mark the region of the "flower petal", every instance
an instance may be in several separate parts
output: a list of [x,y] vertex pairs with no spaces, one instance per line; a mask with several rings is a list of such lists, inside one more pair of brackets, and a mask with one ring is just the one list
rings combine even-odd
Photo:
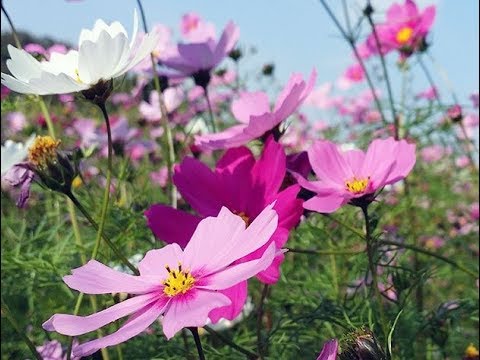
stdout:
[[225,306],[230,304],[230,299],[221,293],[199,290],[195,290],[190,292],[186,295],[188,296],[176,298],[172,300],[162,319],[163,331],[168,340],[172,338],[177,332],[185,327],[203,327],[207,322],[209,313],[214,309],[220,307]]
[[147,217],[147,224],[157,238],[169,244],[176,243],[181,247],[184,248],[192,236],[195,230],[202,218],[183,211],[178,210],[171,207],[159,204],[154,204],[143,214]]
[[90,355],[102,348],[119,344],[126,341],[139,334],[146,329],[163,313],[166,304],[152,304],[144,311],[133,319],[125,323],[120,329],[113,333],[108,335],[79,345],[73,348],[73,354],[80,357]]
[[226,296],[230,299],[231,303],[230,305],[225,306],[214,309],[210,312],[208,316],[212,322],[212,323],[216,323],[222,318],[229,320],[235,319],[241,312],[245,304],[247,298],[248,290],[248,285],[247,281],[243,281],[225,290],[222,290],[219,292]]
[[104,294],[120,292],[124,292],[132,294],[140,294],[148,292],[158,286],[157,282],[143,278],[140,276],[135,276],[119,272],[95,260],[91,260],[83,266],[72,270],[72,275],[68,275],[63,277],[64,282],[71,288],[87,294]]

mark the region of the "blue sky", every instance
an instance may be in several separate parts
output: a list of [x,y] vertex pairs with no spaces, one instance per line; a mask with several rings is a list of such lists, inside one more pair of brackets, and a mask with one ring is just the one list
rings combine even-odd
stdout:
[[[255,46],[259,52],[248,62],[252,66],[275,61],[277,78],[283,84],[292,72],[301,72],[307,75],[314,66],[318,72],[317,84],[336,79],[352,61],[348,45],[338,36],[338,32],[317,0],[268,0],[247,1],[182,0],[172,1],[143,0],[149,26],[159,21],[177,31],[181,15],[189,11],[194,11],[215,24],[218,32],[231,18],[239,25],[241,31],[240,44],[246,46]],[[437,5],[437,16],[431,36],[433,44],[431,51],[434,57],[447,73],[461,100],[465,101],[469,94],[478,91],[479,45],[479,2],[475,0],[451,1],[447,0],[417,1],[420,8],[433,3]],[[119,20],[129,31],[132,26],[132,16],[136,1],[118,0],[91,0],[75,1],[53,0],[2,0],[18,29],[27,30],[38,35],[48,35],[59,40],[65,40],[75,44],[81,28],[90,28],[98,17],[108,21]],[[414,72],[415,90],[422,90],[428,86],[422,74]],[[432,67],[432,73],[445,98],[448,94],[441,76]],[[348,0],[352,15],[360,11],[363,0]],[[382,17],[381,12],[393,1],[377,0],[374,4],[378,11],[376,15]],[[341,16],[340,0],[330,0],[331,7]],[[2,32],[6,29],[7,23],[2,20]],[[388,60],[393,63],[397,56],[391,56]],[[394,85],[394,90],[400,86]]]

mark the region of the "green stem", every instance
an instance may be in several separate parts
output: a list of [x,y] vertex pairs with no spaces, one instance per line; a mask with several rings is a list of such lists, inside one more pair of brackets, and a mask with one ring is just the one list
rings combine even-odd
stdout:
[[[106,236],[104,232],[102,232],[102,237],[103,239],[123,264],[129,268],[135,275],[139,275],[138,269],[132,264],[130,262],[118,249],[110,239]],[[72,193],[65,194],[71,199],[74,204],[97,231],[99,230],[99,226],[93,218],[92,218],[88,212],[78,200]]]
[[351,231],[353,233],[357,235],[362,239],[365,240],[365,236],[362,232],[361,230],[357,229],[346,223],[334,217],[330,214],[324,214],[324,216],[330,219],[340,225]]
[[[372,30],[377,48],[379,52],[382,68],[384,75],[387,88],[388,96],[391,109],[392,116],[394,123],[394,130],[395,140],[398,140],[399,138],[400,125],[398,116],[397,116],[394,104],[393,98],[393,94],[389,77],[386,64],[385,57],[381,49],[381,44],[370,12],[366,12],[366,16]],[[370,7],[371,5],[369,0],[367,2]]]
[[210,101],[209,94],[207,87],[206,85],[205,87],[203,87],[205,99],[206,99],[208,109],[209,113],[212,130],[215,134],[216,130],[217,132],[215,120],[213,112],[213,109]]
[[[173,165],[175,162],[175,151],[173,142],[173,138],[168,115],[160,85],[160,81],[156,66],[154,55],[151,53],[151,59],[153,75],[154,85],[159,97],[159,102],[161,114],[161,120],[164,131],[165,139],[163,148],[166,149],[167,156],[166,156],[168,175],[169,180],[168,183],[168,191],[170,195],[170,202],[173,208],[177,208],[177,190],[172,181],[173,171]],[[143,27],[145,33],[148,33],[148,29],[145,12],[141,1],[137,0],[142,20]]]
[[373,240],[371,232],[370,221],[368,210],[368,205],[366,205],[361,207],[365,220],[366,232],[365,236],[367,253],[369,269],[372,279],[372,290],[375,294],[379,308],[380,320],[381,327],[383,332],[385,341],[387,341],[388,335],[386,320],[383,305],[382,296],[378,286],[378,282],[377,271],[375,262],[374,257],[374,253],[376,249],[373,243]]
[[102,236],[104,229],[109,202],[112,173],[113,144],[112,140],[110,122],[104,101],[97,104],[101,111],[104,117],[106,125],[108,145],[107,164],[107,169],[106,182],[102,205],[101,210],[100,220],[96,238],[94,248],[91,255],[91,259],[95,259],[98,253]]
[[365,64],[358,51],[356,47],[354,38],[351,34],[351,29],[348,29],[349,33],[345,31],[339,21],[333,13],[328,5],[324,0],[319,0],[336,26],[340,32],[342,36],[348,43],[351,47],[357,61],[360,65],[365,74],[366,79],[371,92],[378,110],[381,115],[382,121],[384,124],[388,124],[386,118],[384,114],[382,106],[377,95],[371,78]]
[[198,333],[198,329],[195,327],[189,327],[188,329],[191,331],[194,338],[195,343],[199,357],[199,360],[205,360],[205,357],[201,343],[201,341]]
[[258,358],[257,354],[242,347],[238,345],[234,342],[220,333],[219,333],[210,327],[208,326],[204,326],[204,328],[207,332],[211,334],[223,342],[227,345],[241,353],[247,356],[248,359],[253,360]]
[[[42,356],[38,353],[35,346],[31,340],[29,339],[24,330],[22,330],[14,317],[7,306],[2,297],[1,300],[1,309],[2,315],[4,315],[10,323],[15,330],[23,340],[30,350],[34,357],[38,360],[43,360]],[[2,8],[3,10],[3,5]]]
[[479,274],[450,259],[446,257],[416,246],[408,244],[400,243],[393,241],[381,240],[379,244],[395,246],[403,248],[427,255],[435,258],[449,264],[454,267],[470,275],[475,278],[479,278]]
[[46,122],[48,130],[50,136],[54,139],[56,138],[55,131],[52,119],[51,118],[45,103],[42,97],[38,96],[37,95],[37,100],[40,106],[41,110]]
[[332,256],[339,255],[356,255],[361,254],[365,252],[365,249],[359,250],[323,250],[305,249],[291,248],[287,248],[288,252],[304,254],[319,255],[328,255]]
[[264,284],[263,287],[257,311],[257,344],[258,358],[263,360],[265,353],[265,347],[264,340],[262,336],[264,305],[268,292],[269,288],[268,284]]

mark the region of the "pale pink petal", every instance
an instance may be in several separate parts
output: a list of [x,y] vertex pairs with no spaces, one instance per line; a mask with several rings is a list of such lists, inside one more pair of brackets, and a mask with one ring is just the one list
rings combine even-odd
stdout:
[[166,246],[160,249],[152,250],[148,251],[145,256],[140,262],[138,268],[141,276],[150,276],[155,278],[166,279],[168,276],[168,272],[164,266],[169,265],[175,268],[178,264],[178,263],[183,261],[183,254],[182,250],[178,244],[174,243]]
[[308,151],[309,161],[318,179],[323,181],[328,184],[335,184],[343,186],[346,180],[353,178],[354,174],[348,163],[338,149],[337,145],[329,141],[316,141]]
[[247,124],[250,120],[250,116],[255,115],[261,115],[270,112],[270,108],[269,101],[267,94],[263,92],[247,92],[240,94],[240,97],[232,102],[231,106],[231,110],[236,119],[241,122]]
[[73,348],[73,354],[76,356],[85,356],[90,355],[102,348],[119,344],[126,341],[139,334],[146,329],[163,313],[166,304],[152,304],[147,309],[130,321],[126,322],[120,329],[113,333],[98,339],[93,340],[79,345]]
[[224,131],[212,134],[207,134],[195,137],[195,144],[200,148],[206,150],[213,150],[236,147],[246,144],[254,138],[249,134],[245,133],[246,125],[237,125],[224,130]]
[[68,275],[63,277],[64,282],[71,288],[87,294],[105,294],[119,292],[124,292],[132,294],[140,294],[148,292],[155,288],[159,284],[151,279],[146,279],[139,276],[135,276],[119,272],[95,260],[90,260],[88,263],[81,267],[72,270],[72,275]]
[[202,279],[207,282],[207,285],[203,285],[202,288],[212,290],[221,290],[226,289],[242,281],[246,280],[264,270],[271,265],[276,253],[276,246],[272,243],[265,251],[261,258],[230,266],[224,270],[216,273]]
[[139,295],[121,302],[106,309],[88,316],[78,316],[66,314],[55,314],[50,319],[43,323],[42,327],[48,331],[55,331],[61,334],[71,336],[75,336],[87,333],[95,330],[118,319],[133,313],[157,301],[157,297],[154,295]]
[[337,210],[343,205],[347,203],[349,199],[345,197],[338,193],[333,193],[327,196],[316,196],[305,202],[304,201],[303,207],[306,209],[322,213],[331,213]]
[[209,291],[197,290],[188,292],[187,296],[175,298],[171,302],[162,319],[163,332],[168,339],[172,338],[178,331],[186,327],[203,327],[207,322],[209,313],[214,309],[220,307],[225,306],[230,304],[230,299],[223,294]]

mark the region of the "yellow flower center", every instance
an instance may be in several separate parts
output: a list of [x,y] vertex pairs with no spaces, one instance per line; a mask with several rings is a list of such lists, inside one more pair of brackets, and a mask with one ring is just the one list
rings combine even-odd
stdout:
[[465,357],[470,358],[476,357],[479,356],[479,352],[477,348],[472,344],[471,344],[466,348],[465,353]]
[[28,150],[28,161],[35,166],[42,168],[47,166],[48,162],[52,162],[56,161],[56,157],[57,149],[61,141],[59,140],[55,140],[49,136],[38,136]]
[[179,294],[184,294],[195,284],[195,279],[188,270],[182,270],[181,264],[179,264],[177,269],[171,269],[167,264],[165,267],[169,274],[167,279],[163,282],[164,288],[163,290],[164,294],[170,297],[173,297]]
[[365,191],[369,183],[369,178],[359,179],[358,180],[355,176],[353,179],[345,182],[346,187],[348,191],[352,193],[357,194],[361,193]]
[[402,45],[406,44],[411,38],[413,34],[413,30],[412,28],[407,26],[408,27],[403,27],[397,32],[396,39],[399,44]]
[[78,83],[83,83],[83,82],[80,77],[79,75],[79,71],[78,69],[74,69],[76,70],[74,71],[76,76],[75,79]]
[[247,228],[250,224],[250,218],[243,212],[239,212],[234,210],[233,213],[237,215],[242,218],[242,219],[245,223]]

